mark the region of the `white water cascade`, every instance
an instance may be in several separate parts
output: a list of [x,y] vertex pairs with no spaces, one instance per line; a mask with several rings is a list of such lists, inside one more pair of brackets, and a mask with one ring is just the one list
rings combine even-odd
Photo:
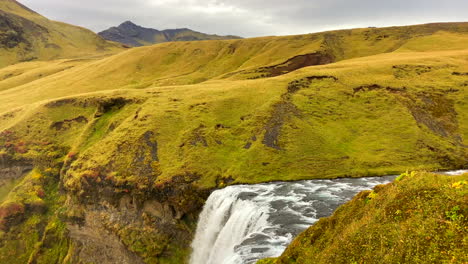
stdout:
[[[231,186],[224,189],[213,192],[208,199],[200,216],[194,241],[192,243],[193,252],[189,264],[249,264],[263,258],[280,256],[292,239],[319,219],[331,215],[336,208],[350,199],[360,191],[370,189],[379,184],[387,183],[393,180],[395,176],[382,177],[327,180],[315,180],[295,182],[279,182],[264,184]],[[467,171],[452,171],[444,174],[453,175],[461,174]]]
[[392,180],[393,176],[387,177],[350,179],[300,181],[292,183],[280,182],[264,184],[231,186],[224,189],[213,192],[208,199],[200,216],[195,238],[192,244],[193,251],[190,262],[192,264],[244,264],[253,263],[262,258],[279,256],[295,236],[322,217],[328,216],[340,205],[352,197],[361,190],[370,189],[378,184],[386,183]]

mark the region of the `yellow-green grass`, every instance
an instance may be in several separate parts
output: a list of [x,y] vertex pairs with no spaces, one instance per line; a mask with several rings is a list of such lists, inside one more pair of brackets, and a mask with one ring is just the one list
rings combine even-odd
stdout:
[[[431,53],[441,50],[462,50],[466,49],[468,23],[456,23],[452,24],[435,24],[394,28],[349,30],[285,37],[271,37],[237,40],[168,43],[133,49],[107,58],[76,62],[54,62],[37,65],[31,73],[10,78],[4,78],[16,72],[24,72],[27,67],[21,64],[9,67],[0,71],[0,89],[0,112],[19,106],[43,100],[103,90],[126,89],[141,89],[159,86],[194,84],[214,80],[240,80],[248,78],[259,78],[262,74],[261,69],[267,66],[278,65],[298,55],[320,52],[332,55],[337,60],[341,60],[391,52],[390,59],[408,57],[408,61],[417,56],[439,56]],[[76,67],[64,68],[67,63],[73,63]],[[390,36],[378,40],[379,36]],[[32,78],[31,75],[42,77]],[[60,69],[66,69],[56,73]]]
[[[235,181],[248,183],[278,180],[289,180],[351,176],[381,175],[418,168],[435,169],[461,167],[466,164],[466,143],[468,116],[466,101],[466,77],[451,74],[466,69],[468,50],[385,54],[348,60],[328,65],[305,68],[280,77],[252,80],[215,80],[201,84],[140,89],[123,89],[84,94],[70,97],[57,106],[52,106],[54,101],[30,105],[2,117],[3,130],[12,130],[25,140],[40,139],[67,145],[80,155],[73,164],[66,179],[66,186],[78,188],[81,174],[93,170],[105,170],[101,173],[112,175],[120,182],[138,183],[139,174],[127,169],[134,166],[134,157],[139,148],[146,149],[143,155],[152,168],[153,183],[168,181],[175,175],[194,173],[202,176],[198,183],[206,188],[216,186],[216,180],[232,177]],[[263,145],[268,124],[276,115],[284,119],[277,139],[280,150]],[[334,76],[337,80],[315,80],[286,99],[288,83],[311,76]],[[128,101],[121,107],[112,108],[102,115],[94,115],[102,102],[121,97]],[[149,147],[143,140],[146,131],[152,131],[151,141],[157,142],[158,161],[151,160]],[[434,120],[448,134],[444,135],[415,119],[414,114]],[[289,103],[295,105],[297,113],[274,111],[278,104]],[[69,123],[71,127],[57,131],[52,125],[57,122]],[[359,90],[361,86],[375,85],[380,88]],[[84,116],[88,122],[69,121]],[[250,149],[243,148],[250,142]],[[439,103],[427,102],[427,98]],[[421,73],[417,69],[428,69]]]
[[[17,64],[0,69],[0,153],[8,158],[34,163],[38,173],[48,171],[56,177],[53,186],[57,187],[58,171],[61,167],[60,184],[70,197],[78,199],[98,194],[101,185],[113,189],[116,195],[125,193],[138,197],[157,192],[167,184],[177,192],[181,182],[194,182],[194,186],[203,189],[219,188],[228,184],[321,178],[350,177],[391,174],[414,169],[428,170],[461,168],[467,165],[468,107],[466,99],[468,91],[468,48],[465,43],[467,23],[456,23],[380,29],[359,29],[298,36],[272,37],[241,40],[168,43],[133,49],[111,56],[97,54],[79,58]],[[46,256],[30,246],[41,240],[33,229],[39,223],[56,226],[58,253],[43,263],[64,259],[69,246],[63,232],[63,224],[55,216],[36,214],[14,226],[14,232],[0,233],[8,236],[4,241],[15,241],[2,249],[8,252],[17,245],[27,249],[20,259]],[[143,244],[137,243],[143,231],[139,230],[132,236],[120,233],[125,244],[143,257],[152,256],[149,251],[156,246],[171,245],[174,255],[167,255],[167,263],[178,261],[188,256],[188,249],[175,247],[177,241],[146,237]],[[296,56],[317,52],[331,54],[338,62],[325,65],[291,69],[275,77],[265,78],[265,68],[283,63]],[[5,201],[20,205],[37,198],[30,192],[31,174],[9,193]],[[187,203],[200,200],[189,193],[175,198],[178,207],[185,209]],[[49,212],[56,212],[57,190],[50,186],[44,189],[46,195],[53,194]],[[22,236],[32,237],[26,246],[18,244]],[[16,255],[8,253],[5,258],[9,262]]]
[[52,175],[46,176],[36,170],[26,175],[9,194],[5,201],[0,202],[0,241],[2,241],[0,248],[0,263],[62,263],[66,257],[69,246],[70,246],[65,225],[59,218],[57,210],[63,204],[63,198],[58,193],[58,185]]
[[0,67],[2,67],[23,61],[36,60],[49,60],[53,59],[77,57],[99,54],[115,54],[123,49],[120,44],[108,42],[89,30],[79,27],[59,22],[49,20],[24,6],[13,0],[0,0],[0,12],[1,18],[6,20],[9,28],[0,29],[0,37],[5,36],[11,36],[10,41],[17,44],[12,45],[0,46]]
[[359,194],[351,201],[342,206],[330,217],[321,219],[315,224],[296,238],[279,258],[262,260],[257,263],[261,264],[312,263],[466,263],[468,259],[466,254],[467,238],[468,211],[466,198],[468,193],[468,174],[460,176],[443,176],[430,173],[419,172],[405,174],[392,183],[378,186],[372,191],[364,191]]
[[10,180],[12,181],[7,181],[4,185],[0,186],[0,203],[1,203],[5,200],[12,189],[17,185],[19,181],[17,180]]

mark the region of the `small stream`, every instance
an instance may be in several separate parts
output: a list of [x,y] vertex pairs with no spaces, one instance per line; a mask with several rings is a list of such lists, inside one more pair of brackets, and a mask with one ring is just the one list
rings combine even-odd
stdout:
[[[375,185],[388,183],[394,180],[396,176],[384,176],[386,177],[350,178],[327,180],[312,180],[293,182],[279,182],[263,184],[230,186],[213,192],[208,199],[200,216],[195,238],[192,244],[193,252],[189,264],[249,264],[263,258],[279,256],[295,236],[316,222],[320,218],[330,216],[336,208],[344,203],[361,191],[372,189]],[[450,175],[457,175],[468,171],[453,171],[444,173]]]

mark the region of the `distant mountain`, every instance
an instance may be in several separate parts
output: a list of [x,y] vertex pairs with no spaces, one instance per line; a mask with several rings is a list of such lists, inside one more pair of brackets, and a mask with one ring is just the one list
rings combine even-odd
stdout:
[[0,68],[18,62],[36,60],[46,60],[82,56],[100,53],[111,53],[122,49],[121,45],[109,42],[100,37],[90,30],[75,26],[59,22],[52,21],[31,10],[15,0],[0,0]]
[[188,41],[211,40],[234,39],[241,39],[237,36],[221,36],[202,33],[191,30],[187,28],[162,30],[162,31],[150,28],[145,28],[137,25],[130,21],[126,21],[117,27],[112,27],[99,33],[100,36],[107,40],[118,42],[131,46],[143,46],[172,41]]

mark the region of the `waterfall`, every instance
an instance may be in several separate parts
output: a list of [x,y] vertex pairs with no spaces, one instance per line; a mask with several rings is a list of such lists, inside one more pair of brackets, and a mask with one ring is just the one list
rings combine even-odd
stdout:
[[239,195],[242,194],[242,188],[226,188],[225,190],[215,191],[208,199],[200,218],[196,232],[197,235],[193,243],[193,247],[197,249],[192,253],[191,263],[242,263],[235,253],[233,245],[238,245],[248,236],[257,232],[260,232],[263,227],[267,225],[268,209],[260,204],[256,204],[251,201],[240,199]]
[[[320,218],[331,215],[336,208],[350,199],[360,191],[370,189],[379,184],[384,184],[393,180],[395,176],[380,177],[338,179],[332,180],[315,180],[295,182],[280,182],[264,184],[231,186],[214,192],[210,195],[200,215],[195,237],[192,243],[193,252],[189,264],[251,264],[262,258],[279,256],[289,244],[294,237],[314,223]],[[458,171],[456,172],[445,172],[450,175],[460,174],[467,171]]]

